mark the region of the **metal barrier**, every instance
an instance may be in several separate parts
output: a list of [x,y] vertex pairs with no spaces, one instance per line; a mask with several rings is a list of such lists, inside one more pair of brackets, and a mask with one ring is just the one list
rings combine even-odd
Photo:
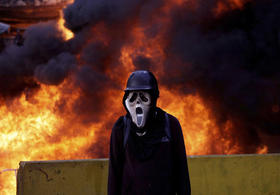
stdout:
[[[199,156],[189,156],[188,159],[192,191],[192,195],[280,195],[280,154],[268,154],[266,155],[221,155]],[[42,161],[20,162],[20,167],[18,171],[17,184],[17,195],[106,195],[107,187],[108,163],[108,159],[91,159],[89,160],[76,160],[54,161]]]

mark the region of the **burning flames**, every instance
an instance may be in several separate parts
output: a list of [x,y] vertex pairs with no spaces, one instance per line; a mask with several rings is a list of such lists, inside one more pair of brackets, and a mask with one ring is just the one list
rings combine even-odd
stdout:
[[[99,123],[90,125],[84,125],[72,115],[70,110],[62,114],[57,112],[57,105],[62,98],[62,94],[67,97],[68,101],[66,107],[72,104],[79,94],[64,94],[65,86],[69,83],[64,83],[57,87],[42,85],[41,89],[29,99],[27,95],[23,94],[19,99],[13,101],[7,106],[1,106],[0,113],[3,117],[0,121],[1,136],[0,134],[1,143],[0,146],[3,158],[2,158],[0,170],[4,170],[0,173],[1,191],[5,194],[15,194],[15,187],[16,183],[14,169],[8,171],[4,171],[8,168],[17,168],[19,161],[38,160],[52,160],[75,159],[91,158],[93,156],[88,153],[88,149],[95,140],[96,133],[101,129],[105,131],[103,124]],[[186,147],[188,154],[192,155],[207,154],[211,154],[212,150],[210,144],[216,139],[219,152],[229,154],[236,153],[240,150],[238,145],[232,146],[230,138],[220,140],[217,127],[199,96],[188,96],[182,97],[172,93],[167,89],[161,88],[161,96],[159,100],[159,106],[176,116],[180,120],[185,138]],[[122,110],[121,100],[122,92],[119,92],[118,101],[117,113]],[[267,147],[260,148],[260,153],[266,153]],[[230,124],[226,127],[230,132]],[[65,125],[69,129],[64,132]],[[106,138],[109,139],[108,133]],[[107,146],[102,147],[107,148]]]
[[[15,172],[14,168],[18,166],[19,161],[38,160],[52,160],[75,159],[91,158],[93,155],[88,153],[88,149],[95,141],[96,132],[105,130],[103,124],[99,123],[90,125],[84,125],[71,115],[71,111],[63,114],[57,112],[57,105],[62,98],[62,94],[68,98],[67,106],[73,103],[79,94],[64,94],[65,86],[69,83],[64,83],[57,87],[43,85],[39,91],[29,99],[27,95],[23,94],[19,99],[13,101],[7,106],[2,106],[0,110],[1,117],[0,126],[1,131],[0,138],[1,139],[0,146],[3,157],[1,163],[0,170],[3,170],[0,175],[1,187],[2,194],[15,194],[16,185]],[[211,154],[213,138],[217,141],[216,150],[222,153],[228,154],[239,153],[239,145],[232,145],[231,137],[220,139],[217,127],[215,123],[211,118],[209,110],[204,106],[202,101],[199,96],[188,96],[182,97],[172,93],[167,89],[161,87],[161,96],[159,100],[159,106],[176,116],[180,120],[185,138],[186,148],[189,155]],[[119,92],[117,103],[119,104],[116,110],[122,110],[121,100],[122,92]],[[267,153],[267,146],[258,149],[258,153]],[[226,127],[229,132],[231,127],[230,122]],[[69,128],[66,132],[60,130],[66,127]],[[109,133],[106,138],[109,139]],[[9,170],[6,168],[13,168]],[[102,147],[107,148],[107,146]]]
[[[60,140],[52,140],[59,133],[59,129],[66,125],[65,120],[69,120],[68,116],[63,117],[56,113],[55,108],[61,96],[59,87],[42,86],[40,90],[36,95],[30,99],[25,95],[14,101],[8,106],[2,106],[0,109],[1,116],[6,116],[1,118],[0,125],[1,132],[0,136],[1,142],[0,141],[1,154],[2,156],[0,170],[4,170],[7,168],[17,168],[19,161],[32,160],[62,159],[81,158],[90,158],[87,154],[80,152],[85,148],[89,147],[94,140],[95,132],[99,125],[83,127],[81,124],[77,125],[73,124],[72,129],[64,135],[58,138]],[[0,188],[3,194],[15,194],[15,179],[14,170],[11,172],[1,172],[0,177],[1,184]],[[85,134],[80,134],[70,131],[80,131],[86,129]],[[71,95],[71,99],[75,99],[75,95]]]
[[[60,13],[60,17],[57,23],[58,27],[58,29],[62,32],[64,37],[66,41],[74,37],[74,33],[72,31],[65,27],[65,22],[64,17],[62,11]],[[71,0],[67,1],[67,4],[70,4],[74,2],[74,0]]]
[[235,9],[241,9],[245,3],[249,1],[250,0],[229,0],[228,2],[218,1],[217,6],[214,10],[214,12],[218,15],[222,14],[230,10]]
[[73,32],[66,28],[65,29],[64,23],[65,25],[65,21],[62,15],[62,14],[61,12],[61,17],[59,18],[58,25],[58,29],[59,29],[61,30],[66,41],[74,37],[74,36]]
[[[77,102],[79,98],[87,93],[75,85],[75,79],[70,76],[58,85],[52,85],[40,84],[40,88],[32,91],[27,90],[19,97],[5,102],[0,105],[0,148],[1,152],[0,175],[0,191],[5,195],[15,194],[16,185],[15,170],[18,166],[19,161],[77,159],[99,157],[107,157],[108,151],[110,129],[117,118],[125,112],[121,103],[123,92],[118,87],[110,89],[99,97],[103,101],[103,95],[106,109],[98,121],[90,122],[84,119],[82,115],[77,115],[72,109],[81,106]],[[188,155],[223,154],[243,153],[242,147],[231,132],[235,128],[232,121],[228,120],[221,128],[216,119],[199,94],[184,95],[176,89],[170,89],[160,83],[160,97],[157,105],[178,118],[182,127]],[[135,23],[127,25],[130,29],[129,38],[125,39],[126,43],[121,45],[118,58],[122,71],[102,67],[102,71],[112,80],[123,87],[130,72],[134,70],[137,63],[141,64],[136,56],[142,56],[143,59],[154,59],[146,62],[144,67],[152,70],[156,76],[164,76],[164,70],[160,67],[164,65],[165,55],[164,48],[167,44],[162,32],[155,36],[147,37],[146,26],[137,25],[139,21],[134,21]],[[94,36],[90,39],[98,39],[109,46],[109,36],[115,36],[106,31],[106,24],[100,23],[91,29]],[[230,0],[230,7],[220,3],[215,11],[218,15],[230,9],[242,8],[242,1],[236,0]],[[61,17],[58,22],[57,28],[63,33],[65,42],[76,37],[69,29],[64,27],[65,20]],[[160,17],[153,16],[153,23],[169,24],[169,15],[164,15]],[[268,148],[265,144],[255,149],[258,154],[267,153]],[[78,68],[81,68],[83,61],[81,54],[77,50],[75,55],[79,64]],[[182,0],[169,1],[179,6],[186,2]],[[163,6],[162,13],[168,12],[168,6]],[[81,51],[87,47],[88,42],[82,46]],[[104,59],[104,65],[111,59]],[[97,89],[92,93],[98,93]],[[224,129],[221,134],[220,128]]]

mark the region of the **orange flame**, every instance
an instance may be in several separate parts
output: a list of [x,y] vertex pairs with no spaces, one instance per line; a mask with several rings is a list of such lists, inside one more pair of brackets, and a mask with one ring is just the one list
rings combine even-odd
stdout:
[[[74,37],[74,33],[72,31],[65,27],[65,22],[62,11],[60,11],[60,17],[57,23],[58,27],[59,30],[62,31],[64,38],[66,41],[73,38]],[[74,2],[74,0],[70,0],[67,2],[67,6],[68,5]]]
[[70,30],[68,29],[64,26],[65,22],[65,21],[62,15],[63,15],[61,12],[60,16],[61,15],[58,21],[58,28],[61,32],[62,31],[64,37],[64,41],[65,39],[66,41],[73,38],[74,37],[74,33]]
[[217,6],[214,10],[214,13],[218,16],[230,10],[239,9],[241,9],[245,3],[246,3],[251,0],[229,0],[225,2],[223,1],[219,1],[217,2]]
[[268,147],[265,145],[263,145],[257,148],[257,152],[255,153],[260,154],[266,154],[268,151]]
[[[70,138],[69,134],[61,137],[57,140],[52,140],[52,139],[66,123],[67,117],[63,118],[56,113],[56,105],[61,97],[60,88],[46,86],[42,86],[41,90],[35,96],[28,100],[24,94],[17,100],[13,101],[9,106],[0,106],[0,115],[4,117],[0,121],[0,127],[1,131],[0,136],[0,143],[1,155],[6,156],[1,161],[0,171],[9,168],[17,168],[19,161],[32,160],[62,159],[81,158],[89,158],[85,154],[79,152],[85,147],[87,149],[94,140],[95,132],[99,125],[83,127],[81,124],[77,125],[73,124],[73,131],[78,131],[83,128],[89,131],[85,134],[76,134],[70,131]],[[13,173],[5,172],[0,174],[0,191],[4,194],[15,194],[15,177]],[[75,99],[75,94],[70,98]]]

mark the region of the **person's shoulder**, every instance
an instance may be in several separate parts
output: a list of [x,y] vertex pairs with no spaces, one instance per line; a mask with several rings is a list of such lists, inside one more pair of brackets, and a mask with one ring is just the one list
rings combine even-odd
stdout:
[[167,113],[170,121],[174,123],[180,124],[178,119],[174,116],[168,113]]
[[168,118],[170,123],[173,124],[180,125],[179,121],[176,117],[169,113],[165,111],[160,108],[157,108],[157,110],[160,114],[160,115],[164,116],[163,115],[167,114]]
[[116,127],[122,126],[124,122],[123,123],[124,120],[124,116],[120,116],[118,119],[117,121],[116,119],[116,121],[113,128]]
[[116,122],[115,123],[112,129],[114,131],[115,129],[115,131],[119,129],[123,129],[124,125],[124,117],[126,116],[120,116]]
[[164,115],[167,114],[169,122],[170,127],[171,135],[174,139],[175,136],[175,138],[179,136],[182,132],[182,129],[179,121],[176,117],[171,114],[166,112],[161,109],[159,110],[161,110],[160,113],[161,111]]
[[123,135],[124,121],[124,116],[120,116],[116,121],[112,129],[111,133],[111,137],[115,140],[119,140],[121,139]]
[[174,116],[170,114],[168,114],[170,126],[172,132],[176,134],[177,134],[177,133],[182,131],[180,123],[178,119]]

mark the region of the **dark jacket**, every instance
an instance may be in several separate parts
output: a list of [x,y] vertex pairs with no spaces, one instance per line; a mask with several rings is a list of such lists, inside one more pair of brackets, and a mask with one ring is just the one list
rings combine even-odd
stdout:
[[187,163],[187,159],[181,127],[177,119],[171,115],[167,115],[169,116],[171,139],[166,139],[166,131],[164,130],[165,124],[165,112],[157,108],[156,116],[152,122],[147,127],[147,133],[141,137],[137,136],[134,130],[135,126],[131,121],[131,128],[126,147],[123,146],[124,136],[124,128],[125,126],[123,117],[120,117],[113,127],[111,135],[110,146],[109,172],[108,183],[108,195],[190,195],[191,193],[188,169]]

